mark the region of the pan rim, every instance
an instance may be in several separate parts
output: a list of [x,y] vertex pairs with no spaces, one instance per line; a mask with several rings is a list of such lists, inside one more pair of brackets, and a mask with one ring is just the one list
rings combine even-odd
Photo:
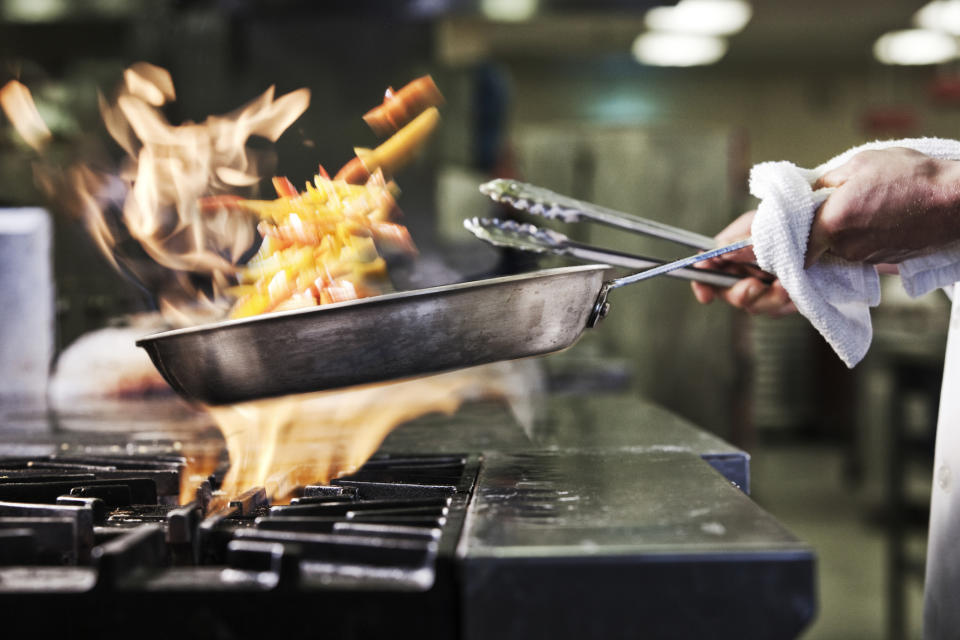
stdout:
[[390,293],[353,300],[303,308],[272,312],[240,318],[222,320],[215,322],[168,330],[148,335],[137,340],[135,344],[141,347],[147,344],[178,336],[209,332],[231,327],[257,323],[267,320],[328,312],[359,306],[366,306],[439,293],[445,293],[496,285],[505,282],[514,282],[549,276],[588,271],[601,271],[611,269],[610,265],[596,263],[592,264],[558,267],[484,279]]

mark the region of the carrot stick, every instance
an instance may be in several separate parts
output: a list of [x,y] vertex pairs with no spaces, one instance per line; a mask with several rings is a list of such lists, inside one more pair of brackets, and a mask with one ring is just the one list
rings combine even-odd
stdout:
[[430,75],[413,80],[398,91],[394,92],[391,87],[387,90],[383,103],[367,112],[363,117],[365,121],[377,135],[383,136],[398,130],[427,108],[442,105],[444,101],[443,97]]
[[278,196],[281,197],[297,197],[299,193],[294,185],[287,177],[277,176],[272,179],[273,185]]

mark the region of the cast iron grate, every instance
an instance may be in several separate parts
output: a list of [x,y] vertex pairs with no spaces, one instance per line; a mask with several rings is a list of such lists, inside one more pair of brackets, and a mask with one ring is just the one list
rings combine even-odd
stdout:
[[412,592],[429,590],[437,580],[439,558],[452,558],[478,467],[477,458],[455,455],[374,457],[352,475],[323,486],[306,486],[289,505],[270,505],[263,488],[252,488],[219,509],[209,513],[210,498],[224,476],[225,463],[197,490],[195,500],[182,506],[177,501],[187,460],[177,455],[51,456],[33,458],[0,458],[0,594],[35,593],[240,591],[369,589]]

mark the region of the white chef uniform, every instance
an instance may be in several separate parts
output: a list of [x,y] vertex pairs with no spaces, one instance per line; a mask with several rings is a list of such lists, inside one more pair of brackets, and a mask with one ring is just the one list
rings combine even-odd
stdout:
[[[804,267],[808,236],[816,211],[829,191],[811,189],[819,177],[849,161],[858,152],[905,146],[935,158],[960,161],[960,140],[917,138],[871,142],[848,150],[814,169],[803,169],[789,162],[764,162],[751,168],[750,192],[761,201],[751,226],[755,253],[760,268],[777,275],[801,314],[819,331],[849,368],[854,366],[865,356],[873,336],[869,308],[880,303],[879,276],[872,265],[848,262],[828,256],[809,268]],[[960,296],[955,294],[940,403],[932,497],[925,594],[925,637],[929,640],[960,639]],[[914,298],[941,287],[960,288],[960,240],[934,251],[916,256],[898,264],[901,280],[907,293]]]
[[953,302],[940,401],[934,465],[924,599],[924,638],[928,640],[960,639],[960,294],[960,282],[954,288]]

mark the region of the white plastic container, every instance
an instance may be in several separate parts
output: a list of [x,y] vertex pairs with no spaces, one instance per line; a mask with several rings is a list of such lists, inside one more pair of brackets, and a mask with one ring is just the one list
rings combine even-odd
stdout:
[[49,213],[41,208],[0,208],[0,395],[42,399],[45,393],[54,346],[55,317],[54,312],[54,284],[52,268],[52,223]]

